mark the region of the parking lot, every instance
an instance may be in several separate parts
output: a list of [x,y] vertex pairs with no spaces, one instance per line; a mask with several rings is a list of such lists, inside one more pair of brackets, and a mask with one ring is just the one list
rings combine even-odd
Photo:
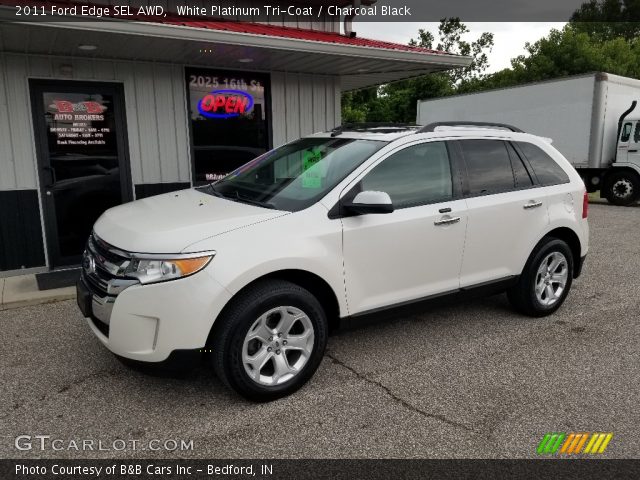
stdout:
[[[591,248],[582,277],[576,281],[566,304],[551,318],[531,319],[513,313],[504,295],[435,308],[418,315],[331,336],[325,360],[310,384],[291,397],[268,404],[251,404],[229,391],[204,366],[185,377],[151,376],[125,367],[94,339],[73,301],[0,311],[2,366],[0,370],[2,413],[0,455],[5,458],[71,457],[82,458],[132,457],[283,458],[412,458],[535,457],[537,444],[547,432],[613,432],[614,437],[603,457],[640,457],[640,374],[640,207],[624,208],[598,204],[590,206]],[[134,451],[16,450],[14,443],[17,435],[45,435],[64,440],[101,439],[110,447],[115,439],[157,440],[193,440],[192,451]]]

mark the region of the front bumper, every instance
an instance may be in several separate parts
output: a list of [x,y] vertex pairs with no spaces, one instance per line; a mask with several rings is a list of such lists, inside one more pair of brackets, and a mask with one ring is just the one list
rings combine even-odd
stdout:
[[85,308],[81,307],[90,328],[102,343],[115,354],[128,359],[145,362],[164,362],[174,351],[185,350],[199,352],[205,345],[214,321],[231,297],[230,293],[211,276],[210,267],[186,278],[148,285],[134,284],[123,289],[115,296],[106,296],[95,288],[83,271],[77,287],[79,305],[86,298]]

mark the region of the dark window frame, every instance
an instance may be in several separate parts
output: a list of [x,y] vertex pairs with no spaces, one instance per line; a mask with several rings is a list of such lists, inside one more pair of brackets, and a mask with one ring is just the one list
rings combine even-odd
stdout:
[[[541,148],[533,143],[519,140],[510,142],[518,154],[525,163],[529,168],[530,174],[537,184],[541,187],[548,186],[561,185],[566,184],[572,182],[569,176],[560,165],[558,165],[556,161]],[[567,180],[563,182],[550,184],[546,185],[541,182],[537,175],[533,166],[524,151],[520,148],[519,143],[528,143],[539,149],[546,155],[560,168],[567,178]]]
[[[514,177],[515,185],[514,191],[526,190],[533,188],[537,188],[541,186],[530,163],[515,147],[514,142],[505,141],[511,162],[511,164]],[[520,186],[518,183],[518,177],[514,168],[514,163],[519,161],[529,176],[532,185]]]
[[190,182],[191,187],[205,185],[212,182],[206,182],[202,184],[197,183],[196,176],[196,148],[194,144],[194,135],[192,122],[190,114],[190,88],[188,80],[188,76],[190,71],[210,72],[222,75],[231,75],[248,76],[255,75],[264,78],[265,118],[267,126],[267,145],[266,152],[273,150],[273,122],[271,90],[271,84],[272,80],[270,72],[257,71],[231,70],[222,68],[193,66],[194,65],[187,65],[183,67],[183,76],[185,95],[188,130],[188,135],[191,171]]
[[[630,141],[631,136],[633,129],[633,123],[631,122],[625,122],[622,127],[621,129],[620,136],[620,142],[626,142]],[[625,134],[625,129],[628,125],[629,127],[629,131]]]
[[58,242],[59,234],[54,200],[52,195],[45,195],[49,187],[43,177],[44,172],[49,165],[49,155],[48,138],[44,121],[45,111],[42,102],[42,94],[48,91],[58,93],[77,93],[85,88],[96,89],[101,89],[114,96],[114,115],[119,131],[115,133],[118,138],[117,144],[118,158],[122,163],[119,168],[119,172],[122,204],[135,199],[131,165],[129,137],[129,129],[127,123],[127,100],[123,81],[96,81],[71,79],[67,80],[36,78],[29,78],[28,83],[30,106],[30,120],[33,124],[38,185],[37,189],[42,200],[40,205],[45,237],[45,247],[47,252],[49,269],[64,268],[80,264],[81,255],[65,257],[60,252]]

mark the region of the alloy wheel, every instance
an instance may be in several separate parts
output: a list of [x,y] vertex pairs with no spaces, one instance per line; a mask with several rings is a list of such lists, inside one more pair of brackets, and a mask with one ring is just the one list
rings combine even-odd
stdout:
[[312,354],[315,336],[312,323],[308,315],[298,308],[290,306],[281,306],[269,310],[258,318],[252,325],[244,339],[242,350],[242,361],[246,373],[256,383],[269,386],[278,385],[290,380],[300,373]]
[[535,293],[538,300],[543,306],[552,306],[561,298],[567,283],[569,272],[567,259],[561,252],[555,251],[546,256],[541,263],[536,275],[535,288]]

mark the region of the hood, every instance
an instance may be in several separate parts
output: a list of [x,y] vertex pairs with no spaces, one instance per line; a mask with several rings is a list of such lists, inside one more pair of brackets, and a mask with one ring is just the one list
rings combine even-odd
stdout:
[[96,234],[109,244],[126,251],[144,253],[180,253],[188,246],[196,242],[249,225],[285,215],[289,212],[268,209],[212,196],[193,189],[189,189],[143,199],[109,209],[99,218],[94,227]]

